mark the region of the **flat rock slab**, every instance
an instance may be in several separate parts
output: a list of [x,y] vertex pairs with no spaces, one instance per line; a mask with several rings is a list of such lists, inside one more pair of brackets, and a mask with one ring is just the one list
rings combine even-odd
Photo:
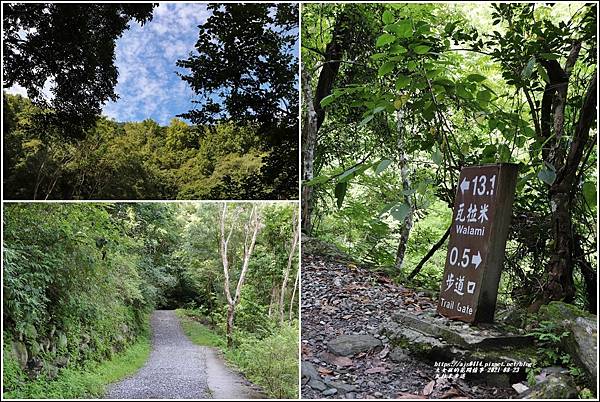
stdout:
[[477,327],[470,325],[449,320],[443,317],[435,317],[425,314],[418,315],[413,313],[405,312],[397,312],[393,317],[394,321],[401,325],[431,337],[436,338],[441,338],[442,341],[448,344],[471,350],[475,349],[479,350],[498,349],[509,347],[527,347],[533,345],[534,337],[510,331],[500,326],[488,325],[484,327]]
[[377,347],[382,346],[382,342],[378,339],[370,335],[364,335],[357,334],[353,335],[343,335],[331,340],[328,344],[329,351],[334,354],[340,356],[350,356],[362,352],[366,352]]

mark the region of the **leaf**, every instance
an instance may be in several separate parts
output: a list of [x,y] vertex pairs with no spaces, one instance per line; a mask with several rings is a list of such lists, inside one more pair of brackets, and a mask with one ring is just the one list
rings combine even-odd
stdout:
[[358,126],[361,127],[365,125],[371,121],[374,117],[375,116],[371,114],[371,115],[366,116],[359,124]]
[[417,395],[405,392],[399,392],[395,397],[395,399],[427,399],[425,396],[421,395]]
[[484,91],[480,91],[477,93],[477,97],[478,101],[486,103],[490,101],[492,96],[491,92],[487,90],[482,90]]
[[391,46],[389,52],[395,54],[404,54],[408,52],[408,51],[405,46],[395,44]]
[[333,375],[334,371],[325,367],[319,367],[317,370],[320,374],[330,376],[328,375]]
[[372,55],[371,54],[370,58],[375,61],[379,60],[383,58],[388,54],[385,53],[376,53]]
[[408,94],[406,94],[399,96],[394,102],[394,107],[398,110],[405,106],[409,99],[410,98]]
[[464,99],[469,100],[472,98],[472,94],[468,91],[464,85],[465,84],[457,84],[456,87],[456,92],[458,96]]
[[336,184],[335,191],[335,196],[337,200],[337,206],[339,210],[342,207],[345,196],[347,191],[348,184],[347,180],[343,182],[339,182]]
[[439,166],[441,166],[441,165],[443,161],[443,156],[439,149],[435,148],[433,153],[432,154],[432,159],[435,164]]
[[549,83],[550,81],[549,77],[545,69],[539,64],[537,64],[537,69],[538,73],[543,80],[545,81],[543,82]]
[[409,213],[411,209],[410,206],[407,205],[403,203],[398,203],[393,207],[391,208],[390,213],[394,219],[399,221],[403,221]]
[[357,171],[358,167],[359,166],[355,166],[345,171],[339,176],[337,181],[339,182],[343,182],[347,181],[352,177],[351,175],[355,173]]
[[469,74],[466,79],[469,81],[474,82],[481,82],[487,79],[486,78],[486,77],[479,74]]
[[521,73],[521,77],[524,79],[528,79],[531,75],[536,61],[535,56],[531,56],[527,64]]
[[537,176],[540,180],[549,185],[553,184],[556,178],[556,175],[555,168],[551,165],[546,162],[544,162],[544,167],[538,172]]
[[597,203],[597,192],[595,183],[594,183],[590,181],[587,181],[583,183],[582,189],[584,197],[586,201],[590,206],[595,207]]
[[336,356],[330,363],[334,364],[339,367],[346,367],[351,366],[353,365],[353,361],[349,358],[344,356]]
[[433,391],[435,385],[435,381],[433,380],[432,379],[423,389],[422,394],[426,396],[430,395]]
[[398,28],[396,32],[399,38],[408,38],[413,36],[412,21],[409,19],[404,19],[406,20],[402,20],[397,24]]
[[561,56],[557,54],[549,53],[541,53],[540,56],[542,59],[549,60],[556,60],[560,59]]
[[325,107],[332,103],[335,99],[335,95],[333,94],[331,94],[321,99],[320,104],[320,106],[324,108]]
[[378,175],[384,170],[391,164],[391,160],[385,159],[383,159],[377,166],[376,171],[375,169],[375,174]]
[[425,45],[419,45],[414,47],[414,52],[419,55],[422,55],[426,53],[430,50],[430,47]]
[[401,90],[408,86],[409,85],[411,80],[410,77],[409,77],[405,75],[399,75],[396,81],[395,88],[396,86],[396,90]]
[[394,22],[394,16],[392,12],[388,10],[387,10],[383,13],[382,20],[384,24],[390,24]]
[[383,76],[389,73],[394,69],[396,63],[389,61],[385,63],[379,68],[378,73],[379,76]]
[[397,39],[394,35],[388,33],[384,33],[378,37],[376,43],[376,47],[381,47],[393,42]]

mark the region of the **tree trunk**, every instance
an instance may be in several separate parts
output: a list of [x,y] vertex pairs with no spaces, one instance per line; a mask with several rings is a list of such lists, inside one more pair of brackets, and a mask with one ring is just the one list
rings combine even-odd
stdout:
[[[347,29],[348,20],[345,8],[338,18],[333,29],[331,41],[326,45],[323,64],[320,71],[315,92],[313,96],[310,77],[304,65],[301,66],[302,91],[307,109],[302,127],[302,163],[303,167],[302,178],[304,182],[312,179],[314,174],[314,161],[317,137],[318,132],[325,119],[325,109],[321,107],[320,103],[322,99],[331,94],[335,79],[338,74],[343,54],[342,42],[344,29]],[[302,232],[310,234],[312,230],[313,187],[302,184],[301,209]]]
[[[245,227],[244,233],[243,254],[242,266],[234,295],[231,294],[230,285],[229,258],[228,252],[229,248],[229,244],[234,228],[233,224],[226,236],[225,224],[227,213],[227,203],[223,203],[223,208],[220,221],[220,252],[222,261],[224,276],[224,290],[228,305],[227,318],[227,343],[228,347],[232,347],[232,337],[234,326],[234,319],[235,309],[240,299],[241,292],[245,279],[249,264],[249,260],[252,254],[256,241],[257,236],[261,226],[260,219],[256,204],[253,205],[248,223]],[[239,208],[236,214],[236,220],[239,213]]]
[[298,286],[300,273],[300,269],[296,270],[296,274],[293,291],[291,296],[289,310],[289,320],[291,321],[293,317],[293,308],[294,304],[295,296]]
[[297,212],[295,209],[294,212],[292,222],[293,229],[292,238],[286,269],[284,270],[283,281],[281,287],[279,303],[280,323],[282,325],[284,321],[285,309],[285,293],[289,276],[291,269],[294,256],[298,241],[299,235],[298,225],[297,218]]
[[552,215],[552,227],[554,243],[551,256],[547,268],[548,278],[543,290],[543,297],[545,302],[553,300],[562,300],[566,302],[572,302],[575,296],[575,287],[573,277],[573,269],[575,250],[573,242],[572,204],[573,196],[577,188],[576,174],[589,138],[589,131],[595,119],[597,94],[597,73],[595,73],[587,89],[579,115],[577,125],[564,162],[557,173],[556,178],[550,189],[550,203]]
[[314,164],[314,153],[316,144],[317,128],[317,116],[314,105],[310,78],[302,64],[302,87],[304,95],[304,101],[307,110],[304,114],[302,129],[302,182],[303,180],[301,202],[302,216],[302,231],[310,235],[312,228],[312,220],[311,222],[313,202],[312,198],[313,190],[313,186],[306,185],[305,183],[313,178]]
[[226,329],[227,347],[230,348],[233,346],[233,331],[234,325],[235,305],[233,304],[228,304],[227,315],[227,325]]
[[408,165],[404,148],[404,137],[403,114],[403,110],[399,110],[396,112],[397,122],[397,132],[398,138],[397,142],[398,162],[398,166],[400,170],[403,194],[402,199],[404,204],[406,204],[410,209],[403,221],[400,236],[396,253],[395,266],[396,272],[401,273],[403,268],[404,257],[406,250],[409,237],[413,224],[413,206],[410,199],[410,196],[405,193],[404,192],[410,189],[410,181]]

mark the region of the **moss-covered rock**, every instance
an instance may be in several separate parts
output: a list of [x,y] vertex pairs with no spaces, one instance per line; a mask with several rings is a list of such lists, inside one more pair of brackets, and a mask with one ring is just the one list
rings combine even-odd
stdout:
[[578,397],[578,393],[572,377],[564,374],[557,374],[548,377],[545,381],[539,383],[532,387],[530,392],[523,399],[548,399],[552,400],[567,399],[574,399]]
[[574,320],[579,317],[587,317],[585,318],[593,317],[593,315],[571,304],[558,301],[553,301],[548,304],[540,307],[538,315],[541,320],[554,321],[569,321]]

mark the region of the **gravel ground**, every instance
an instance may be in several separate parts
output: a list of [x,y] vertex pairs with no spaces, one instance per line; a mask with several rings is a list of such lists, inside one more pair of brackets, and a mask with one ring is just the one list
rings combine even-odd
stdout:
[[207,373],[205,353],[205,349],[193,344],[184,334],[174,311],[156,310],[151,317],[152,339],[153,348],[147,363],[134,375],[110,386],[105,397],[109,399],[145,399],[154,398],[187,399],[207,398],[211,397],[207,383]]
[[266,398],[259,389],[225,365],[218,351],[213,348],[195,345],[184,334],[174,311],[168,310],[156,310],[151,317],[152,341],[152,351],[146,364],[134,375],[109,386],[105,398],[110,399],[205,399],[209,398],[222,399],[249,399]]
[[[410,289],[394,284],[387,278],[365,268],[334,257],[308,253],[303,250],[302,263],[302,360],[303,364],[302,399],[340,398],[351,399],[414,398],[482,398],[489,399],[514,397],[515,393],[510,387],[497,387],[486,384],[467,383],[463,380],[447,381],[434,381],[435,369],[431,361],[425,361],[390,343],[389,339],[379,334],[381,324],[390,320],[393,313],[400,310],[409,311],[421,311],[435,308],[435,301]],[[359,334],[381,343],[378,348],[344,357],[332,354],[328,344],[341,336]]]

